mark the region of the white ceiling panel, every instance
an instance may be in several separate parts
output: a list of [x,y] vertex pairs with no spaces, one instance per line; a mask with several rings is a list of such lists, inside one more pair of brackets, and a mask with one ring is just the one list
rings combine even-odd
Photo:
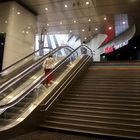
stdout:
[[[100,32],[104,34],[104,17],[112,17],[109,24],[113,23],[115,13],[116,14],[122,14],[127,13],[128,15],[130,24],[135,22],[137,30],[137,33],[140,34],[140,29],[139,24],[140,14],[139,16],[140,10],[140,0],[18,0],[20,1],[26,5],[26,6],[37,14],[38,24],[37,22],[38,28],[46,28],[49,33],[54,32],[69,32],[69,30],[73,30],[73,33],[80,34],[81,36],[90,35],[88,36],[93,35]],[[84,28],[85,28],[85,32],[80,31]],[[95,28],[98,28],[98,31],[95,31]],[[45,8],[49,8],[46,11]],[[73,23],[75,19],[76,23]],[[62,24],[59,23],[62,22]],[[88,2],[87,4],[85,3]]]

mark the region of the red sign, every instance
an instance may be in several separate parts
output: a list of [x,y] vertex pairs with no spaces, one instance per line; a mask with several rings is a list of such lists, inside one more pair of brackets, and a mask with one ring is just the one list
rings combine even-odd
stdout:
[[114,47],[107,47],[104,49],[104,53],[107,54],[113,51],[114,49]]

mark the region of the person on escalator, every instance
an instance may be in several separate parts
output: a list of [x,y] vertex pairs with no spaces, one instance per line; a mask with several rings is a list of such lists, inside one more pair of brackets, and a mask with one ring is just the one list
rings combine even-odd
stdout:
[[[45,60],[43,63],[43,67],[45,75],[44,73],[44,77],[45,76],[55,67],[56,62],[55,57],[54,59],[52,55],[49,55]],[[43,82],[44,86],[45,85],[51,86],[49,85],[53,84],[53,74],[50,74]]]

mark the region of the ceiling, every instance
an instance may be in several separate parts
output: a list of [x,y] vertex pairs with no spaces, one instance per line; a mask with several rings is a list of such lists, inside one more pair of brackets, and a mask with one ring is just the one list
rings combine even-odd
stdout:
[[[106,17],[108,21],[108,25],[113,27],[114,15],[117,14],[126,14],[127,12],[129,19],[129,26],[131,26],[134,22],[136,25],[137,31],[136,35],[140,35],[140,4],[140,0],[18,0],[16,1],[20,2],[27,7],[32,11],[37,14],[38,21],[37,25],[39,30],[42,30],[42,27],[46,29],[48,33],[69,33],[78,35],[83,38],[89,38],[93,36],[98,33],[105,33],[104,30],[104,26],[107,26],[103,23],[105,22],[104,17]],[[7,1],[5,0],[0,0],[1,1]]]

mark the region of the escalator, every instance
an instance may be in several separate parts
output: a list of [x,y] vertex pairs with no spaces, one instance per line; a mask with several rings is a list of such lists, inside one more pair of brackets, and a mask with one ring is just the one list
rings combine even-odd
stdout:
[[[25,69],[20,73],[13,77],[8,80],[0,85],[0,95],[1,93],[0,100],[1,100],[14,90],[18,88],[18,90],[21,85],[22,85],[22,89],[26,88],[26,87],[39,77],[41,77],[42,74],[43,76],[42,64],[43,62],[49,54],[53,54],[55,55],[60,51],[65,48],[65,49],[69,49],[71,48],[66,46],[64,47],[60,47],[55,49],[51,51],[47,54],[42,57],[36,61],[36,62]],[[56,63],[62,60],[64,58],[62,57],[57,57]]]
[[[40,122],[41,117],[39,116],[44,112],[40,112],[41,108],[42,108],[47,105],[49,107],[61,92],[60,91],[66,80],[71,81],[66,77],[71,75],[72,71],[76,72],[75,67],[79,66],[80,67],[91,59],[91,56],[87,55],[81,55],[80,51],[76,51],[82,47],[78,47],[77,49],[73,51],[68,53],[66,57],[62,57],[62,59],[60,58],[56,65],[56,66],[45,78],[42,70],[37,71],[36,73],[32,75],[27,75],[27,77],[29,76],[29,78],[23,82],[24,81],[19,81],[8,88],[12,88],[10,89],[8,94],[4,93],[5,94],[1,94],[0,109],[0,137],[7,139],[10,135],[11,133],[13,136],[13,132],[17,131],[20,133],[14,133],[14,135],[18,135],[21,133],[23,133],[30,128],[33,129],[33,128],[38,126],[38,118]],[[54,84],[49,87],[42,85],[42,83],[52,72],[54,76]],[[51,53],[55,55],[58,51],[58,50],[55,51]],[[64,47],[60,49],[66,49],[66,47]],[[5,90],[6,92],[9,90]],[[58,92],[59,90],[59,94],[57,94]],[[35,123],[32,122],[35,121]],[[13,96],[12,94],[13,91]],[[15,87],[16,84],[16,88]]]
[[[49,48],[44,47],[43,49],[40,49],[28,55],[14,63],[7,67],[3,69],[0,73],[0,84],[2,84],[10,79],[23,71],[32,65],[37,61],[42,58],[45,54],[40,56],[40,54],[39,56],[40,52],[44,51]],[[51,50],[47,50],[49,51]]]

